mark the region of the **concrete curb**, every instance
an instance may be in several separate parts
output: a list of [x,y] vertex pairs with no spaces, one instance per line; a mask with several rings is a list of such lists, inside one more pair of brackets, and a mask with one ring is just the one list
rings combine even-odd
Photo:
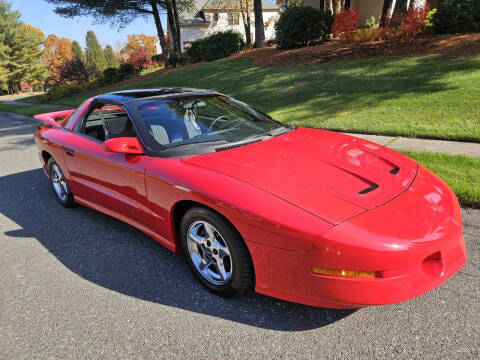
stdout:
[[424,139],[385,136],[361,134],[346,133],[349,135],[364,139],[398,150],[407,150],[431,152],[445,153],[453,155],[464,155],[476,157],[480,157],[480,143],[475,143],[451,141],[442,140]]

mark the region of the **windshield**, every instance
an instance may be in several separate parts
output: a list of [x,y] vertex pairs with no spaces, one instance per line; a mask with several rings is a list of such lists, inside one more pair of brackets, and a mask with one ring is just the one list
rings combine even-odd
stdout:
[[[215,96],[200,96],[179,98],[149,99],[138,100],[127,104],[128,109],[135,119],[140,121],[139,127],[143,129],[145,140],[149,148],[155,151],[166,150],[176,148],[182,148],[193,147],[199,144],[210,145],[216,147],[232,143],[247,142],[263,136],[275,136],[278,131],[287,130],[286,128],[266,115],[236,100],[223,96],[217,95]],[[276,134],[271,134],[272,130]]]

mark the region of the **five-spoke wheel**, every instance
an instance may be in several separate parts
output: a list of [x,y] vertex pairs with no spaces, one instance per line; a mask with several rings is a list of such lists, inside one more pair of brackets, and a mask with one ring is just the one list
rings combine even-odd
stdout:
[[67,182],[63,173],[59,166],[52,157],[50,158],[47,164],[48,173],[50,182],[54,193],[57,199],[63,206],[67,207],[71,207],[74,205],[73,196],[68,186]]
[[253,284],[253,267],[248,250],[242,238],[232,225],[222,216],[210,209],[201,207],[193,207],[186,212],[182,220],[180,232],[182,244],[187,256],[187,260],[198,278],[209,289],[220,295],[229,297],[249,290]]

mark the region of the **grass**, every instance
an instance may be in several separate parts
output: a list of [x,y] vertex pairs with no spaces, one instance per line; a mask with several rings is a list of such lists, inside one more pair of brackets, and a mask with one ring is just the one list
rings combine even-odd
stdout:
[[414,159],[421,164],[432,171],[444,180],[452,189],[456,194],[460,203],[464,206],[468,206],[480,208],[480,158],[471,157],[459,155],[452,155],[440,153],[419,152],[409,151],[400,151],[404,154]]
[[[253,66],[253,58],[238,58],[202,64],[140,80],[123,88],[146,88],[168,86],[182,86],[212,89],[231,95],[256,107],[287,123],[306,126],[351,132],[480,142],[480,55],[426,55],[417,56],[388,57],[298,66],[261,68]],[[56,102],[63,105],[76,106],[94,93],[76,95]]]
[[44,113],[51,111],[53,111],[42,107],[29,106],[17,105],[4,104],[0,103],[0,111],[2,111],[14,113],[29,116],[33,116],[37,114]]

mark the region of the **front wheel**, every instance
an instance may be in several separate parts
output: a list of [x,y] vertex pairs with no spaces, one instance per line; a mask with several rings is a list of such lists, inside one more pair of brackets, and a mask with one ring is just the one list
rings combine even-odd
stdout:
[[243,293],[251,289],[253,285],[253,268],[248,250],[242,238],[229,222],[213,211],[202,207],[195,207],[187,211],[182,220],[180,231],[180,239],[188,261],[197,278],[211,291],[221,296],[230,297]]
[[65,178],[62,171],[58,165],[53,158],[48,159],[47,167],[49,176],[49,180],[54,194],[57,200],[65,207],[70,208],[74,206],[73,195],[69,188]]

